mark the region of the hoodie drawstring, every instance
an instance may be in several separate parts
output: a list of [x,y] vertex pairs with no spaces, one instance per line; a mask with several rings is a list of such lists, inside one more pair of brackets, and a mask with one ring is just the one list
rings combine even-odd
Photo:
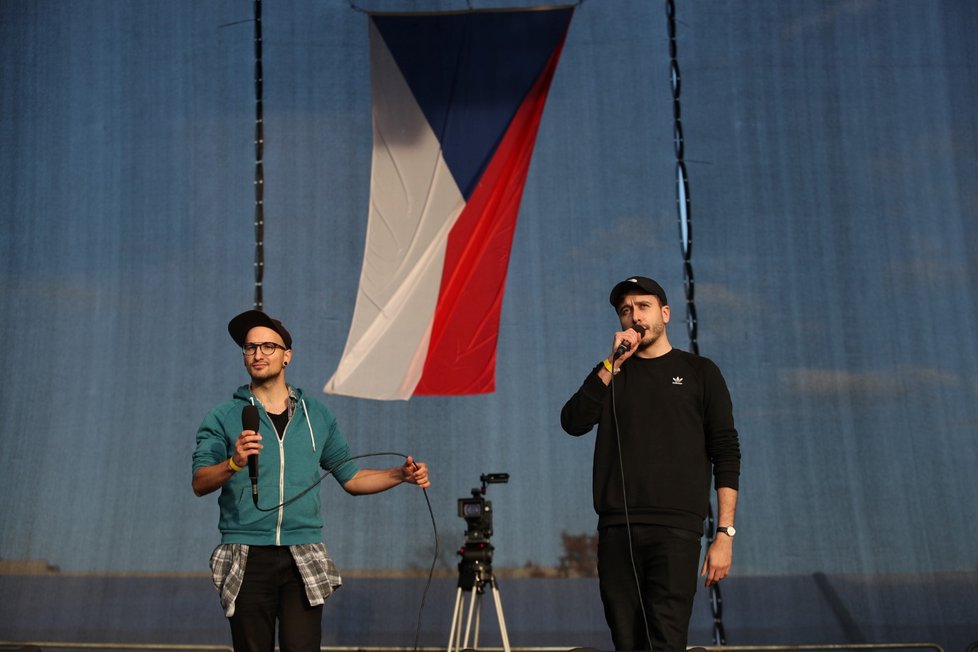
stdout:
[[316,446],[315,442],[313,429],[312,429],[304,399],[301,399],[303,410],[310,436],[313,451],[316,452]]

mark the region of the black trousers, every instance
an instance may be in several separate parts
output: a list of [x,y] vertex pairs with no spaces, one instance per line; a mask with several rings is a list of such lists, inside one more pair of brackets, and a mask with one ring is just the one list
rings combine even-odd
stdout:
[[230,619],[234,652],[272,652],[275,644],[276,622],[279,630],[279,645],[281,652],[319,652],[321,641],[323,605],[313,607],[309,605],[302,579],[289,548],[285,546],[250,546],[244,579],[235,603],[235,614]]
[[[686,649],[690,616],[696,589],[701,546],[699,533],[663,526],[633,524],[631,528],[634,569],[629,549],[628,532],[625,526],[612,526],[599,530],[598,565],[600,591],[606,618],[616,650],[649,650],[651,636],[651,649],[657,651],[681,652]],[[641,604],[645,607],[646,620],[642,617]],[[649,630],[647,635],[645,625],[647,619]]]

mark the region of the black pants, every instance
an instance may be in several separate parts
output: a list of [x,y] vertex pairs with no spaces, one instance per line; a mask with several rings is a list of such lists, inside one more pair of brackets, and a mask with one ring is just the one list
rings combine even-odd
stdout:
[[[682,652],[686,649],[689,621],[696,589],[700,549],[700,535],[696,532],[670,527],[632,524],[631,529],[634,570],[629,550],[628,533],[625,526],[612,526],[599,530],[598,565],[600,590],[606,618],[616,650],[648,650],[651,635],[651,649]],[[636,585],[637,574],[649,629],[647,636]]]
[[288,546],[276,547],[250,546],[244,579],[235,603],[235,614],[230,619],[234,652],[273,652],[275,641],[276,621],[279,628],[279,646],[282,652],[319,652],[321,640],[323,605],[313,607],[309,605],[302,579]]

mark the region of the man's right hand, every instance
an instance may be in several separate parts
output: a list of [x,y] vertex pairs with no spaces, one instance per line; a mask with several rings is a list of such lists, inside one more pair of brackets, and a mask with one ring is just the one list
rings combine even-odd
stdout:
[[250,456],[259,454],[263,447],[261,443],[261,434],[252,430],[243,430],[236,441],[235,446],[235,450],[232,459],[236,465],[243,467],[247,465]]
[[[630,357],[638,348],[642,340],[643,335],[631,328],[622,331],[616,332],[614,336],[612,351],[608,359],[612,361],[615,369],[619,368],[621,363]],[[622,343],[628,344],[628,347],[616,360],[615,356],[619,348]]]

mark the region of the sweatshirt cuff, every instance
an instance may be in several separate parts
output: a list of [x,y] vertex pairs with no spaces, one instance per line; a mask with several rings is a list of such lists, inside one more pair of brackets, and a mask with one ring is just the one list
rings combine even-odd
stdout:
[[739,491],[739,473],[733,472],[723,472],[715,475],[714,480],[715,489],[728,488]]

